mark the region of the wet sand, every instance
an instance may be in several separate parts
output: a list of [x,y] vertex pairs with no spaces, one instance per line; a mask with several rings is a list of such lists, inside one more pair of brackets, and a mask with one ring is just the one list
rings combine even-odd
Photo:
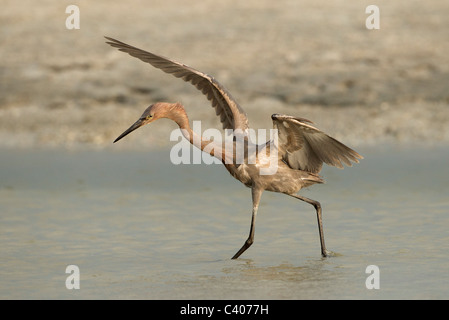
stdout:
[[[449,4],[445,0],[435,1],[430,5],[417,1],[379,1],[381,23],[380,30],[367,30],[365,25],[367,1],[354,4],[343,1],[265,1],[230,1],[218,4],[214,1],[194,1],[188,6],[181,0],[159,1],[133,1],[121,4],[104,1],[80,4],[80,30],[66,30],[66,4],[48,0],[40,1],[38,5],[28,0],[20,3],[5,1],[0,14],[0,40],[0,146],[16,147],[47,146],[68,148],[88,145],[102,148],[109,145],[118,134],[138,117],[147,105],[157,101],[180,102],[186,106],[191,120],[202,120],[205,127],[221,127],[208,102],[193,86],[164,73],[105,44],[103,36],[107,35],[139,47],[177,60],[212,75],[228,88],[249,115],[251,125],[256,128],[272,128],[270,114],[283,113],[309,118],[320,128],[353,146],[390,142],[436,144],[449,142],[448,84],[449,80],[449,22],[447,18]],[[120,146],[124,148],[168,146],[167,124],[153,125],[151,133],[142,134]]]

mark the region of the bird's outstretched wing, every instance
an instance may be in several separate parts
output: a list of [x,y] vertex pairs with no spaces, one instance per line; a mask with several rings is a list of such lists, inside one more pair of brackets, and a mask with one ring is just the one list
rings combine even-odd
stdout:
[[318,173],[321,169],[323,163],[343,169],[343,165],[352,166],[352,162],[359,163],[358,159],[364,159],[361,155],[318,129],[312,126],[310,120],[285,115],[273,114],[272,117],[274,128],[278,130],[278,156],[284,160],[291,168],[298,169],[314,173]]
[[108,40],[107,43],[130,55],[150,64],[155,67],[167,73],[191,83],[207,97],[211,102],[216,111],[216,115],[219,116],[224,129],[240,129],[244,131],[248,129],[248,120],[246,114],[226,89],[217,81],[212,77],[208,75],[183,64],[161,56],[145,51],[109,37],[104,37]]

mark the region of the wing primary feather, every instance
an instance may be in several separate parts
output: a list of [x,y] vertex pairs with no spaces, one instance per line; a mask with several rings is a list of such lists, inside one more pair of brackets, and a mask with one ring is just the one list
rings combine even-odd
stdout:
[[206,96],[216,110],[217,115],[219,115],[224,129],[238,129],[247,130],[249,126],[247,117],[244,111],[224,87],[214,78],[208,75],[179,62],[142,50],[110,37],[104,36],[108,41],[105,42],[119,50],[150,64],[154,67],[192,84]]
[[281,153],[280,157],[292,168],[308,171],[314,173],[318,173],[321,169],[323,163],[343,169],[343,165],[352,166],[352,162],[358,163],[358,159],[364,158],[356,152],[337,140],[333,138],[311,125],[312,122],[307,119],[277,114],[272,115],[274,127],[279,129],[279,149]]

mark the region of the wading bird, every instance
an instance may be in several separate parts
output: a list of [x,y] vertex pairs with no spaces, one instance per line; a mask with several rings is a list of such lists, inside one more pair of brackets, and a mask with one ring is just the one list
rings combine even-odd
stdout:
[[[285,115],[275,114],[271,115],[274,127],[277,131],[276,141],[270,141],[255,148],[247,148],[250,144],[246,135],[249,129],[248,119],[244,111],[226,89],[214,78],[179,62],[145,51],[109,37],[105,37],[110,45],[159,69],[192,84],[205,95],[215,109],[216,113],[219,117],[224,129],[232,129],[234,133],[234,144],[243,143],[245,147],[245,161],[241,162],[236,161],[235,147],[231,154],[220,144],[200,137],[191,129],[184,106],[179,103],[170,103],[160,102],[150,105],[136,122],[119,136],[114,142],[116,142],[136,129],[161,118],[168,118],[177,123],[186,139],[192,144],[220,160],[232,176],[251,189],[252,195],[252,216],[249,235],[243,245],[231,259],[236,259],[254,243],[255,222],[261,195],[264,190],[285,194],[313,205],[316,210],[322,257],[328,256],[330,252],[326,250],[322,222],[322,210],[319,202],[296,194],[303,188],[318,183],[324,182],[318,174],[322,167],[323,163],[343,169],[343,164],[350,166],[359,159],[364,159],[361,155],[313,126],[311,120]],[[276,170],[273,174],[261,174],[261,169],[266,168],[271,156],[275,154]],[[254,162],[247,161],[250,156],[254,158]]]

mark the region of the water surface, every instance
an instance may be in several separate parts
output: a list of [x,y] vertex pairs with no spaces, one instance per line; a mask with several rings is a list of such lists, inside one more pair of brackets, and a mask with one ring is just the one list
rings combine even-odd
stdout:
[[[248,235],[251,213],[250,190],[234,180],[221,165],[172,165],[169,160],[169,150],[118,152],[111,150],[94,151],[26,150],[2,149],[0,155],[0,235],[1,241],[0,298],[7,299],[443,299],[449,298],[449,232],[449,173],[446,167],[449,160],[449,152],[446,148],[358,149],[366,158],[359,164],[346,170],[326,167],[322,173],[327,183],[300,192],[304,195],[322,203],[326,245],[336,256],[321,259],[315,212],[310,205],[286,196],[267,192],[263,194],[256,226],[255,243],[237,260],[229,259],[241,246]],[[79,290],[68,290],[65,285],[67,265],[79,266],[81,277]],[[367,265],[377,265],[380,271],[380,289],[368,290],[365,285]]]

